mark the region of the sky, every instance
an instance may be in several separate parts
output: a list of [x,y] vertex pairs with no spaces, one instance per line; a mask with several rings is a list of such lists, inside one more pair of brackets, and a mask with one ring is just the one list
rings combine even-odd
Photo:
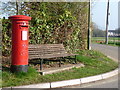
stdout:
[[[106,21],[107,7],[107,0],[105,0],[102,2],[101,2],[98,0],[98,1],[93,3],[92,6],[91,11],[92,21],[98,25],[98,29],[99,28],[103,30],[105,30],[106,26]],[[118,28],[118,0],[113,2],[113,0],[110,0],[109,11],[110,15],[109,16],[109,21],[108,30],[114,30]]]
[[[95,2],[92,2],[91,14],[92,22],[96,23],[98,27],[99,28],[103,30],[105,30],[106,26],[106,19],[107,5],[107,1],[109,0],[90,0]],[[109,23],[108,30],[114,30],[118,28],[118,1],[120,1],[120,0],[110,0],[110,4],[109,13],[110,13],[109,18]],[[4,15],[5,16],[7,17],[7,15],[3,14],[1,15],[0,16],[1,19]],[[4,1],[10,1],[8,0],[2,0],[2,1],[6,2]],[[67,0],[72,2],[75,0]],[[78,1],[80,0],[76,0],[74,1]]]

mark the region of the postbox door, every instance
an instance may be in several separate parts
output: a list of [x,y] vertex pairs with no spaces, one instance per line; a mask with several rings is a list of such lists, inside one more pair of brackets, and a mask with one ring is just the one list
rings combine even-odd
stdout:
[[25,65],[28,64],[28,26],[21,26],[21,39],[20,43],[21,41],[20,50],[20,55],[21,65]]

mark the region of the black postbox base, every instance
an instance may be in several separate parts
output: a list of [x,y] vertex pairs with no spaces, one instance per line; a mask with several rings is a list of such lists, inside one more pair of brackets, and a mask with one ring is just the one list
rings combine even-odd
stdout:
[[27,72],[28,70],[28,65],[11,65],[11,69],[10,67],[11,71],[11,72],[15,73],[16,72]]

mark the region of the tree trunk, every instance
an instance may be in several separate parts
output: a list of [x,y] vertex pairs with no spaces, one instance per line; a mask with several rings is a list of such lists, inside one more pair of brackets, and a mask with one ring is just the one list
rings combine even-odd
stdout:
[[18,1],[16,0],[16,15],[18,15],[19,14],[19,10]]

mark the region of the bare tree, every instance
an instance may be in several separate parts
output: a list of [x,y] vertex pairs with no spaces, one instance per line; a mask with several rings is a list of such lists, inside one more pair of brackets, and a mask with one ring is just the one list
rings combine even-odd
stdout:
[[16,0],[16,2],[9,2],[11,1],[7,2],[2,2],[2,8],[1,6],[2,12],[2,14],[7,14],[8,16],[21,14],[21,10],[23,3],[24,2],[19,2]]

